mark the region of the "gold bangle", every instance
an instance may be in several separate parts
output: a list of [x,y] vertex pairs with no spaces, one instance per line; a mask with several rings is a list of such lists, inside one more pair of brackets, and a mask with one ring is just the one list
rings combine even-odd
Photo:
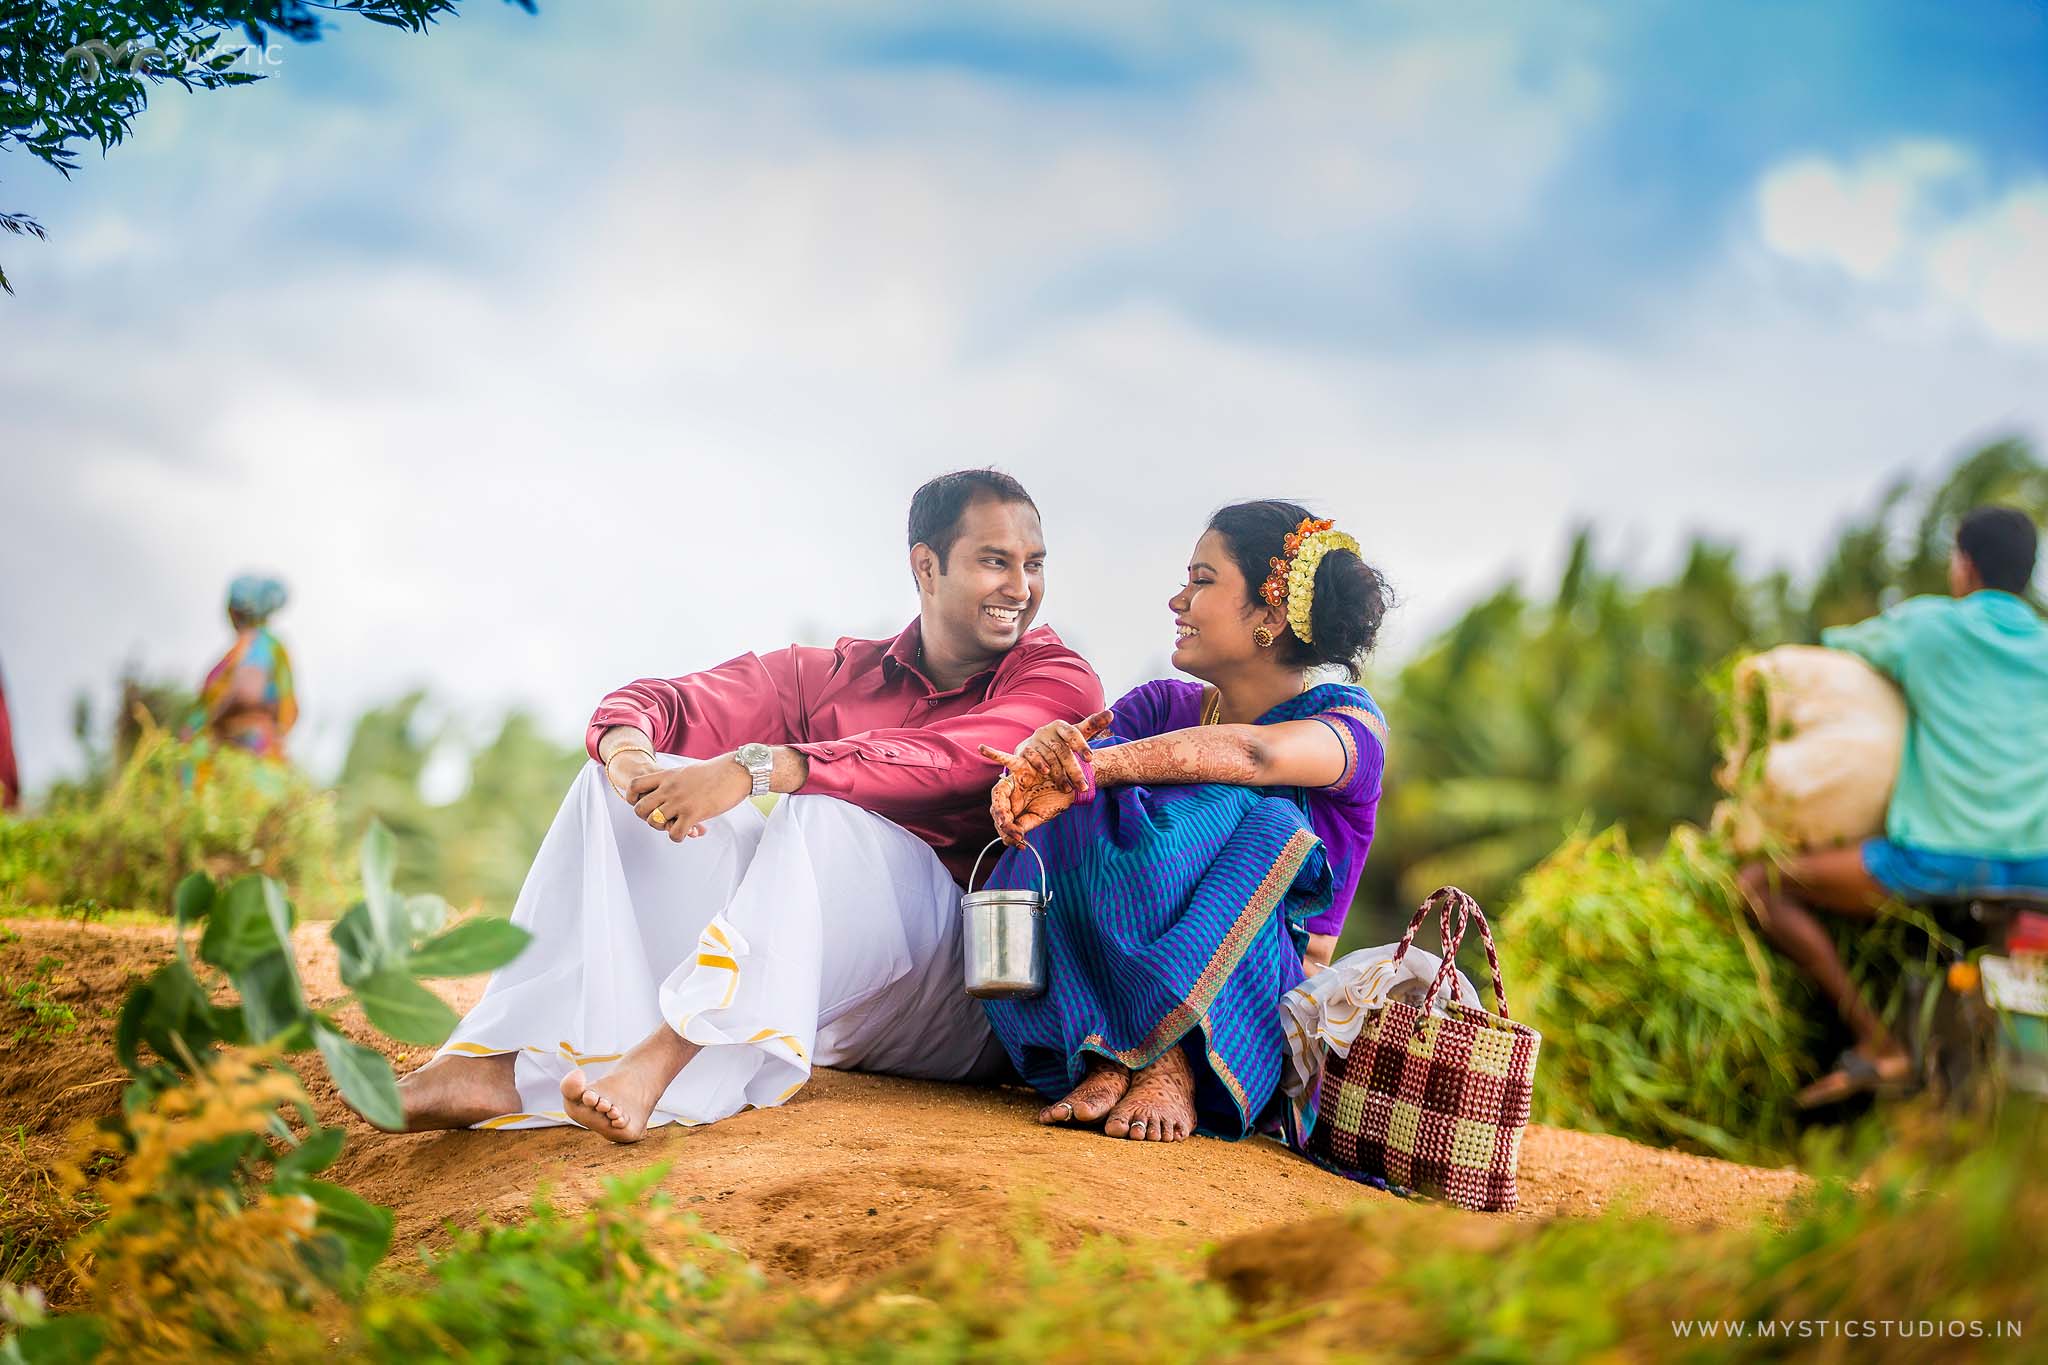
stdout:
[[608,774],[610,762],[623,753],[638,753],[645,754],[651,762],[655,759],[654,753],[649,749],[639,746],[623,746],[613,751],[611,755],[603,760],[602,765]]

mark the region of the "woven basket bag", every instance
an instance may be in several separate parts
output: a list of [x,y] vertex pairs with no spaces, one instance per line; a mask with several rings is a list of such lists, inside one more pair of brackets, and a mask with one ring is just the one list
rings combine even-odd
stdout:
[[[1308,1154],[1342,1173],[1399,1191],[1435,1195],[1466,1209],[1501,1212],[1515,1209],[1518,1154],[1530,1111],[1539,1033],[1510,1019],[1496,947],[1481,908],[1464,891],[1444,886],[1417,910],[1392,960],[1400,962],[1432,908],[1438,910],[1444,961],[1420,1006],[1390,1000],[1365,1024],[1344,1058],[1328,1057]],[[1476,919],[1492,973],[1498,1015],[1458,1003],[1453,990],[1445,1001],[1450,1018],[1431,1013],[1431,1004],[1451,983],[1458,947]]]

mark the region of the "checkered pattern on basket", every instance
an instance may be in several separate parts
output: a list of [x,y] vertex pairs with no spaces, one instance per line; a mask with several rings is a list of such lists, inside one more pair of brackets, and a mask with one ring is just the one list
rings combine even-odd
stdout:
[[[1344,1058],[1329,1057],[1319,1097],[1319,1117],[1308,1142],[1309,1153],[1340,1168],[1441,1197],[1458,1206],[1481,1211],[1509,1211],[1517,1205],[1516,1174],[1522,1136],[1529,1116],[1540,1035],[1528,1026],[1448,1000],[1449,1018],[1391,1001],[1370,1017]],[[1453,940],[1445,963],[1456,953]]]

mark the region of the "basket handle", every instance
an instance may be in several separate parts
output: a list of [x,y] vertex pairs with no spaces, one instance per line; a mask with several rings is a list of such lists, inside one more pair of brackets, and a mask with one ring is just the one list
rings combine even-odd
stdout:
[[[1476,918],[1491,971],[1499,1018],[1509,1019],[1509,1010],[1496,946],[1484,913],[1474,899],[1458,887],[1444,886],[1435,891],[1416,911],[1391,960],[1398,965],[1433,907],[1438,911],[1443,948],[1441,964],[1420,1007],[1420,1014],[1426,1016],[1433,1007],[1439,991],[1453,980],[1456,954],[1471,920]],[[1453,931],[1451,915],[1454,908],[1457,913],[1457,925]]]
[[[1040,893],[1042,907],[1049,909],[1052,903],[1049,880],[1043,860],[1037,849],[1027,842],[1022,846],[1031,852],[1038,865],[1040,873]],[[966,890],[972,892],[979,877],[979,873],[982,862],[989,850],[1003,844],[1003,839],[997,838],[981,850],[970,874]]]

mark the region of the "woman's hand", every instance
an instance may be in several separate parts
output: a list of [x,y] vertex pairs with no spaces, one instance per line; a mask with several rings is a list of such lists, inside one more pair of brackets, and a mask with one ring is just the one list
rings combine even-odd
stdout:
[[[1083,766],[1094,758],[1089,742],[1107,732],[1113,720],[1113,713],[1105,710],[1087,718],[1078,725],[1058,720],[1048,723],[1025,740],[1017,753],[1043,777],[1065,789],[1077,792],[1088,790],[1093,786],[1092,777]],[[994,757],[996,751],[983,747],[984,756]]]
[[1303,962],[1305,975],[1311,975],[1328,967],[1332,960],[1338,936],[1325,934],[1310,934]]
[[983,746],[983,754],[1009,769],[993,786],[991,796],[991,817],[998,836],[1010,847],[1022,847],[1029,832],[1057,816],[1075,803],[1076,793],[1056,784],[1021,757]]

